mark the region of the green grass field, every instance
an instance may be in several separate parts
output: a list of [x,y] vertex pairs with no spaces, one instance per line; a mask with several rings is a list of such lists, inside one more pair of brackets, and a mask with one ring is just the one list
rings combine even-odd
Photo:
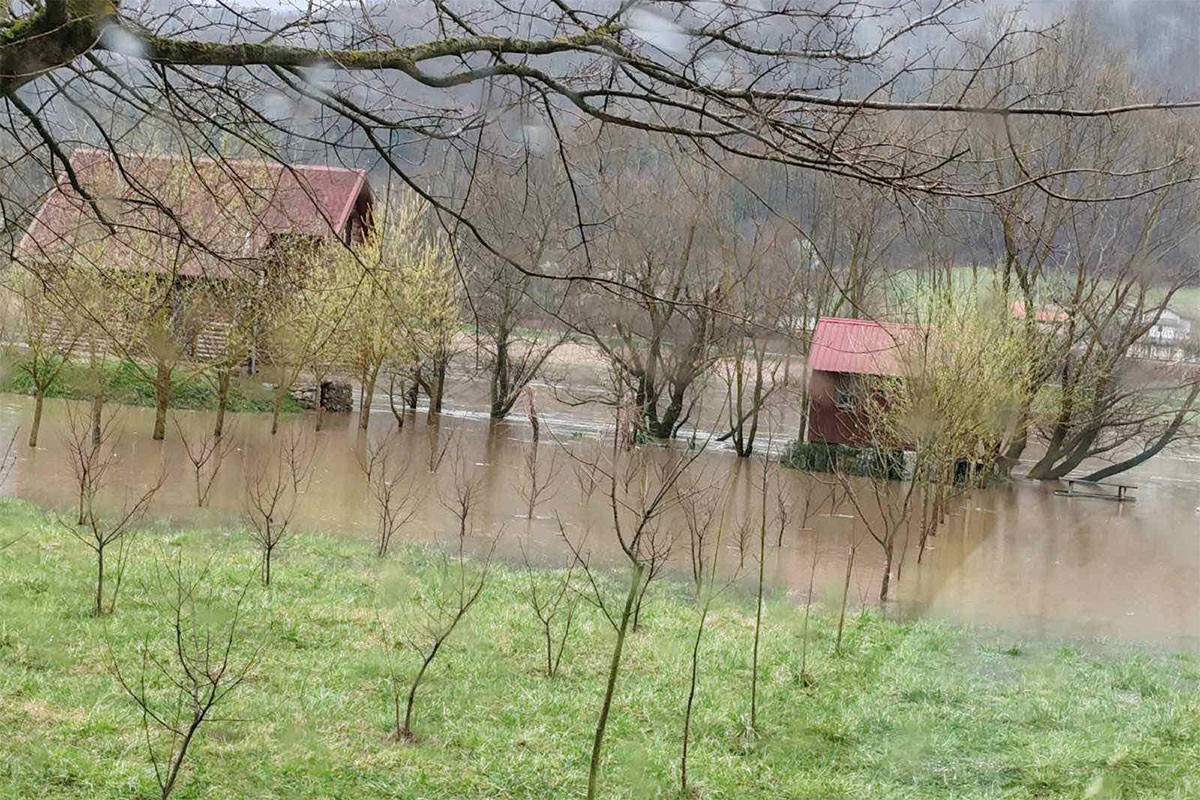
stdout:
[[[155,405],[154,388],[130,361],[114,361],[105,362],[107,401],[120,404],[151,407]],[[204,375],[181,369],[171,400],[172,408],[179,410],[215,410],[217,400],[215,386]],[[231,412],[268,412],[273,409],[270,391],[253,378],[236,376],[231,383],[227,410]],[[46,397],[69,399],[87,399],[91,398],[87,365],[69,361],[56,377]],[[26,373],[16,368],[14,363],[7,358],[0,361],[0,392],[33,395],[34,388]],[[284,411],[292,412],[301,410],[299,404],[289,396],[284,403]]]
[[[883,798],[1200,798],[1200,660],[1195,655],[1147,654],[1116,646],[1031,643],[924,622],[898,625],[867,612],[849,620],[844,655],[832,656],[833,622],[824,612],[814,615],[809,644],[810,683],[800,676],[801,613],[777,596],[768,603],[761,684],[760,734],[746,738],[753,598],[730,593],[716,608],[704,644],[691,769],[700,796],[715,798]],[[482,598],[434,666],[417,704],[415,743],[391,741],[387,662],[377,623],[389,587],[423,585],[430,576],[431,551],[399,548],[380,561],[367,543],[305,534],[283,544],[270,588],[249,587],[247,616],[254,639],[265,641],[261,663],[199,737],[175,797],[214,800],[264,798],[579,798],[613,633],[596,610],[584,604],[559,677],[542,677],[537,624],[523,604],[526,574],[517,568],[496,568]],[[112,662],[134,669],[142,641],[161,648],[169,632],[151,602],[155,573],[176,552],[188,563],[208,562],[220,603],[228,603],[256,572],[256,556],[242,533],[149,529],[138,536],[115,616],[105,619],[89,615],[93,565],[88,552],[45,512],[14,500],[0,504],[0,795],[7,800],[153,797],[159,792],[145,755],[140,712],[114,681]],[[696,607],[684,585],[665,582],[653,589],[643,627],[631,641],[611,721],[601,794],[605,798],[676,797],[680,731]]]

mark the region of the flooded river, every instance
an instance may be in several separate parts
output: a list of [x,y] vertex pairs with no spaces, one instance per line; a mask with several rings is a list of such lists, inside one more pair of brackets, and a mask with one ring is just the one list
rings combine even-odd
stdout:
[[[1200,449],[1161,456],[1127,476],[1138,485],[1136,504],[1057,497],[1051,487],[1024,481],[960,497],[920,565],[910,550],[895,590],[894,613],[1002,629],[1020,637],[1101,637],[1200,651]],[[530,520],[526,518],[527,460],[532,430],[524,421],[490,426],[476,415],[447,413],[431,428],[422,414],[411,417],[393,447],[410,463],[404,485],[418,509],[396,538],[435,539],[449,535],[454,521],[441,502],[450,495],[455,467],[480,482],[475,519],[480,535],[500,535],[498,552],[507,560],[563,565],[568,556],[557,522],[578,542],[584,537],[597,560],[619,563],[603,489],[587,496],[574,456],[586,459],[598,447],[597,426],[603,416],[545,412],[538,461],[542,476],[555,476]],[[239,416],[230,429],[237,448],[229,453],[214,486],[209,509],[196,509],[192,467],[174,423],[165,442],[151,441],[152,410],[123,407],[116,412],[113,441],[117,456],[108,476],[107,503],[118,504],[167,469],[167,480],[154,502],[154,515],[174,526],[238,524],[245,505],[245,474],[273,450],[267,417]],[[882,554],[844,507],[831,515],[822,479],[782,469],[782,490],[796,506],[780,547],[770,533],[766,572],[773,585],[804,601],[815,561],[814,596],[831,602],[840,595],[850,540],[860,539],[851,594],[857,602],[877,595]],[[297,510],[297,524],[304,529],[372,539],[376,520],[360,464],[366,444],[349,416],[330,416],[322,433],[312,433],[313,416],[301,415],[287,421],[297,440],[315,452],[312,475]],[[52,508],[71,509],[76,493],[64,439],[69,425],[66,402],[47,401],[39,449],[31,452],[17,436],[17,460],[2,490]],[[727,569],[733,570],[738,532],[758,528],[760,461],[744,462],[723,451],[702,454],[694,467],[723,502]],[[6,443],[14,427],[27,432],[32,403],[28,398],[0,395],[0,435]],[[679,534],[671,566],[686,576],[689,572],[686,525],[677,511],[662,522]],[[209,413],[179,412],[176,424],[193,439],[212,425]],[[368,439],[378,441],[396,428],[392,416],[381,407],[373,417]],[[431,456],[445,451],[438,472],[429,471]],[[802,529],[802,507],[810,496],[808,524]],[[767,513],[774,511],[776,489],[772,489]]]

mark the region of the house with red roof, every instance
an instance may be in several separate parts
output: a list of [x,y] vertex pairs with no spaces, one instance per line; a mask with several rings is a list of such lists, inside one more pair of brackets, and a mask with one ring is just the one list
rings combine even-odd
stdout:
[[851,445],[868,445],[862,412],[863,393],[868,390],[871,378],[903,376],[905,371],[903,354],[921,329],[917,326],[868,320],[822,317],[815,324],[806,366],[808,389],[808,406],[806,410],[804,441]]
[[[78,149],[70,157],[70,169],[63,169],[30,223],[14,254],[18,263],[35,270],[65,263],[77,255],[100,262],[103,267],[156,272],[180,287],[208,281],[244,280],[258,282],[268,273],[266,266],[285,244],[333,238],[348,242],[362,236],[369,227],[374,199],[365,170],[253,160],[115,153],[107,150]],[[191,349],[220,346],[212,338],[223,334],[222,320],[208,320],[192,341]]]

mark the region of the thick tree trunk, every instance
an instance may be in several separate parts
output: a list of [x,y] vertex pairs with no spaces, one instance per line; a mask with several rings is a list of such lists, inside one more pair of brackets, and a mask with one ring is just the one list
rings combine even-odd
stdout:
[[428,387],[430,402],[428,413],[429,419],[433,419],[442,412],[445,378],[448,366],[444,363],[439,363],[435,365],[433,378],[428,382]]
[[31,424],[28,445],[31,448],[37,448],[44,401],[44,390],[38,389],[35,394],[35,401],[33,417]]
[[510,394],[508,349],[507,342],[496,340],[496,353],[490,385],[490,418],[496,420],[503,419],[511,408],[512,404],[508,399]]
[[368,372],[363,376],[360,403],[360,411],[358,425],[359,429],[364,430],[368,428],[372,402],[374,395],[378,373],[378,369]]
[[93,448],[99,447],[103,436],[103,418],[104,396],[103,389],[97,388],[93,394],[91,406],[91,440]]
[[225,416],[228,402],[231,380],[231,369],[222,369],[218,372],[217,385],[217,399],[216,418],[214,426],[214,437],[219,439],[223,434]]
[[271,435],[277,435],[284,397],[284,393],[277,387],[274,394],[272,414]]
[[164,363],[157,364],[154,383],[156,404],[156,410],[152,440],[160,441],[165,439],[166,426],[171,394],[171,368]]

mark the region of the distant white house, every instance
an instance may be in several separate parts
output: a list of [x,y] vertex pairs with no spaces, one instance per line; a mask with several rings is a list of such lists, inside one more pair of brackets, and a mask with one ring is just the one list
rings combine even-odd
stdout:
[[[1131,347],[1129,354],[1135,357],[1174,361],[1184,360],[1194,356],[1191,338],[1191,321],[1167,307],[1160,314],[1140,340]],[[1150,322],[1156,312],[1147,312],[1144,318],[1146,322]]]

